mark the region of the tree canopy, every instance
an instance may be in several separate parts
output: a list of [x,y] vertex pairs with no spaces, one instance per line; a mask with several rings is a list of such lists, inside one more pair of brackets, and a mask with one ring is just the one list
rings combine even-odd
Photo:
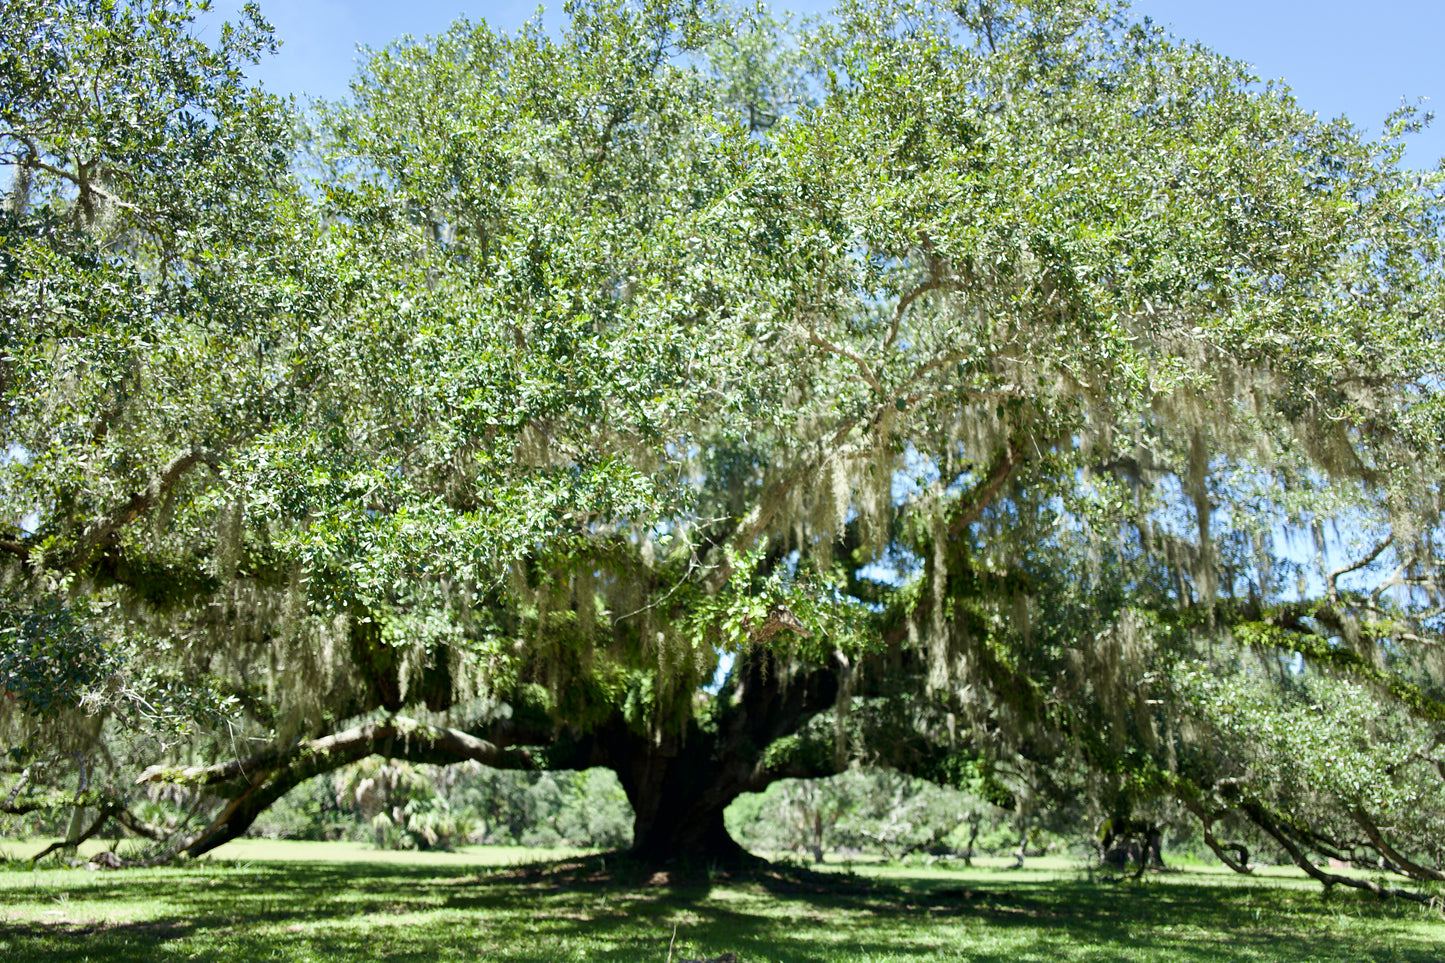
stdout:
[[634,852],[645,858],[740,856],[721,821],[728,801],[784,777],[834,773],[862,760],[952,782],[1016,771],[1015,793],[1088,799],[1117,825],[1187,810],[1225,860],[1247,870],[1246,832],[1270,841],[1327,883],[1382,886],[1315,868],[1322,856],[1375,861],[1416,882],[1445,872],[1445,662],[1441,662],[1442,176],[1400,170],[1400,140],[1420,119],[1402,110],[1381,142],[1315,117],[1223,55],[1176,41],[1120,6],[1090,1],[849,3],[805,28],[695,2],[572,3],[560,35],[460,22],[444,35],[370,53],[346,100],[305,116],[243,80],[271,34],[254,10],[213,49],[192,38],[189,3],[14,4],[0,35],[0,158],[13,178],[0,236],[3,331],[3,706],[11,812],[65,800],[129,822],[125,783],[173,784],[215,803],[210,820],[172,843],[196,855],[232,838],[299,781],[367,755],[521,768],[614,768],[635,810]]

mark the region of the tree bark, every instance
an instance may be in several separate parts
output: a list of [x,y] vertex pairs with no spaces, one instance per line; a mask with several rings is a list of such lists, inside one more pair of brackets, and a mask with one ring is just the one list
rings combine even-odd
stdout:
[[647,864],[682,862],[698,865],[742,865],[754,859],[727,833],[723,817],[727,806],[745,790],[751,773],[718,751],[716,740],[690,722],[684,735],[656,743],[644,736],[623,738],[611,754],[613,767],[635,813],[631,856]]

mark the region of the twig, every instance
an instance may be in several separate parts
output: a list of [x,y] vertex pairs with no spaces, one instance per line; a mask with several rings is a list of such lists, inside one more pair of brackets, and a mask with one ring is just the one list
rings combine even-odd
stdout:
[[860,355],[853,351],[835,344],[810,329],[807,334],[809,342],[830,352],[851,360],[857,365],[864,380],[875,392],[882,393],[882,388],[877,378],[866,360]]

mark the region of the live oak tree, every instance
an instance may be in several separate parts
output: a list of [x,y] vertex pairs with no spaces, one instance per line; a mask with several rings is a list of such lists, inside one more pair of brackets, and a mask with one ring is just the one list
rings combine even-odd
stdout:
[[3,156],[13,175],[5,235],[5,678],[11,812],[82,789],[71,801],[130,822],[121,781],[184,787],[211,815],[172,844],[198,855],[235,836],[301,780],[368,756],[526,768],[613,768],[632,802],[639,858],[742,859],[721,820],[728,802],[783,777],[827,775],[862,760],[957,782],[1008,770],[1033,798],[1087,795],[1117,828],[1147,823],[1165,802],[1193,814],[1223,858],[1245,870],[1251,854],[1227,834],[1249,826],[1329,883],[1377,886],[1314,869],[1321,856],[1379,859],[1410,880],[1439,880],[1445,777],[1439,590],[1441,403],[1441,178],[1398,169],[1408,110],[1373,144],[1342,121],[1323,123],[1225,57],[1174,41],[1110,4],[852,4],[802,33],[692,4],[574,4],[559,37],[531,25],[508,37],[476,23],[370,54],[346,103],[320,106],[294,144],[285,105],[242,83],[242,66],[269,41],[257,16],[211,51],[187,37],[184,5],[72,5],[5,23]]

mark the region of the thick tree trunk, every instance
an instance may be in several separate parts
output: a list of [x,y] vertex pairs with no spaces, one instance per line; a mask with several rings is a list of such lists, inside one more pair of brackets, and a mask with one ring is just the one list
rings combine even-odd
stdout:
[[633,857],[650,864],[683,863],[695,865],[741,865],[757,860],[732,839],[724,824],[724,811],[747,787],[753,772],[749,761],[721,750],[715,738],[691,723],[680,736],[657,743],[650,739],[629,734],[613,749],[614,768],[634,810]]
[[761,858],[749,853],[731,837],[724,824],[724,808],[702,812],[694,809],[685,814],[666,809],[647,825],[639,817],[634,824],[634,843],[630,852],[633,857],[648,864],[664,864],[679,863],[701,866],[737,867],[764,862]]
[[827,671],[793,675],[765,651],[739,662],[709,721],[690,720],[680,732],[657,739],[619,725],[596,736],[610,767],[615,771],[635,811],[632,856],[653,864],[683,862],[698,865],[744,865],[763,861],[745,851],[727,832],[722,814],[742,792],[759,791],[780,777],[833,775],[831,751],[822,759],[817,751],[765,767],[763,753],[778,740],[797,733],[813,716],[834,704],[838,689],[836,673]]

